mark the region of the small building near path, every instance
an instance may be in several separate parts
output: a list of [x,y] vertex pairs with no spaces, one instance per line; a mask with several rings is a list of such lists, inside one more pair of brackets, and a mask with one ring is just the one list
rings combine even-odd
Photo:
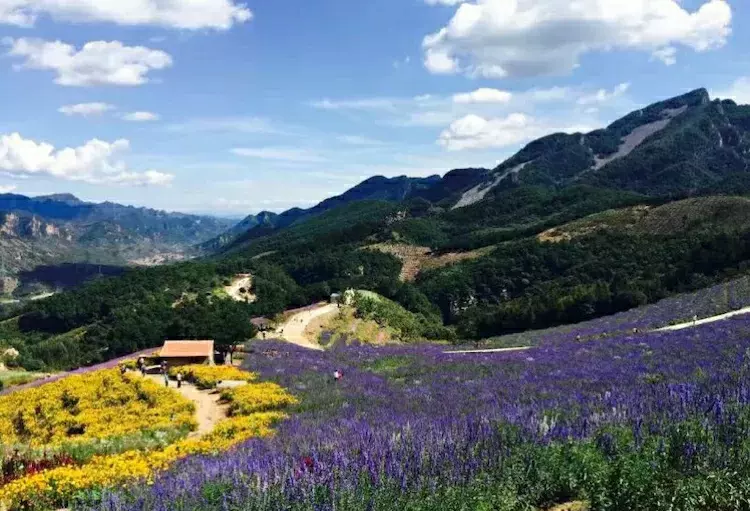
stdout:
[[215,365],[214,354],[214,340],[166,340],[163,346],[159,353],[159,358],[162,362],[166,362],[170,367],[194,364],[200,364]]

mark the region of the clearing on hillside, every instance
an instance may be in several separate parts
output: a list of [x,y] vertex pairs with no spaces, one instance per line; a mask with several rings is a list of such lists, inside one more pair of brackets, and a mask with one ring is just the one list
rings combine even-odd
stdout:
[[375,250],[392,255],[401,260],[403,264],[399,280],[406,282],[413,282],[421,271],[439,268],[463,261],[480,258],[490,253],[496,247],[490,246],[467,252],[453,252],[440,255],[433,255],[431,248],[400,243],[381,243],[363,247],[367,250]]
[[557,242],[566,241],[605,229],[631,232],[640,234],[667,235],[691,230],[718,229],[741,229],[750,226],[750,199],[742,197],[700,197],[679,201],[656,207],[641,205],[623,209],[604,211],[541,233],[536,237],[543,242]]
[[236,301],[242,301],[250,303],[254,303],[257,299],[256,295],[252,293],[253,277],[251,274],[238,274],[230,281],[229,285],[223,286],[223,291],[231,298]]

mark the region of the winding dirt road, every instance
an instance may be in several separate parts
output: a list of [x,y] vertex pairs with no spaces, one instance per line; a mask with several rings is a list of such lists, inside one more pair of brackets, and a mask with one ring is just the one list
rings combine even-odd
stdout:
[[324,349],[320,345],[311,342],[305,337],[304,332],[309,323],[316,318],[337,310],[337,305],[333,304],[329,304],[313,309],[302,311],[293,315],[281,326],[273,333],[280,338],[301,347],[316,350],[320,350]]

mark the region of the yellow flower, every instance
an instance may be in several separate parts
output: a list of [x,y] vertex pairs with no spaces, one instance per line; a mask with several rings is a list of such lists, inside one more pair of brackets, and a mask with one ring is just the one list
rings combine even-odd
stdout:
[[114,369],[73,376],[37,388],[20,391],[0,398],[0,443],[5,445],[24,444],[34,447],[53,447],[65,443],[80,442],[141,432],[185,427],[193,430],[197,426],[194,416],[195,408],[192,402],[171,389],[164,388],[152,381],[129,375],[123,375]]
[[[35,508],[50,508],[66,506],[75,494],[83,490],[120,487],[139,482],[152,483],[156,473],[167,469],[177,460],[193,454],[217,454],[251,438],[273,435],[273,424],[287,417],[279,409],[298,402],[296,398],[274,383],[249,383],[222,393],[222,397],[230,402],[231,417],[220,421],[213,431],[199,438],[184,439],[158,450],[131,450],[119,454],[94,457],[84,466],[63,466],[18,479],[0,488],[0,509]],[[115,371],[102,371],[81,377],[71,377],[38,389],[20,392],[0,399],[0,417],[12,422],[12,405],[21,408],[26,426],[34,435],[31,439],[41,445],[36,435],[43,434],[49,443],[69,439],[71,426],[85,426],[81,437],[100,438],[165,423],[167,417],[174,423],[194,424],[194,406],[170,389],[136,377],[123,376]],[[229,367],[192,366],[190,375],[204,382],[222,379],[253,381],[257,376]],[[0,433],[17,441],[27,437],[20,423],[15,426],[0,425]]]
[[246,415],[257,412],[274,409],[278,409],[298,403],[297,399],[280,386],[273,383],[266,382],[249,384],[223,391],[221,395],[222,399],[230,402],[230,415]]
[[188,365],[169,369],[169,375],[174,378],[178,372],[182,372],[185,380],[195,383],[198,387],[204,389],[215,388],[220,381],[253,381],[258,377],[253,373],[243,371],[233,366]]

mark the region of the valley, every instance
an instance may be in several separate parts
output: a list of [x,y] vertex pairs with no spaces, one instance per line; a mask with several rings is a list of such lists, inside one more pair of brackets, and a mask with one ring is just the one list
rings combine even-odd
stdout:
[[[14,377],[56,375],[7,388],[0,401],[10,426],[0,432],[30,460],[47,468],[28,474],[6,460],[8,478],[0,487],[0,503],[13,509],[75,507],[87,509],[157,510],[165,498],[188,511],[236,509],[279,510],[462,509],[463,502],[479,502],[477,509],[633,509],[694,511],[689,505],[673,505],[683,489],[733,485],[750,474],[742,458],[749,430],[747,388],[750,287],[750,188],[748,150],[750,109],[697,90],[635,111],[603,129],[584,134],[553,134],[532,142],[493,169],[460,169],[429,178],[374,177],[311,208],[253,215],[234,225],[147,210],[104,220],[96,205],[81,205],[69,197],[26,199],[24,213],[7,212],[0,241],[7,243],[6,256],[29,266],[8,266],[7,290],[24,301],[4,306],[0,320],[0,351],[14,354],[3,361]],[[185,369],[190,385],[179,395],[156,393],[164,374],[143,381],[130,370],[141,355],[158,367],[154,348],[167,339],[213,339],[218,365]],[[155,426],[114,432],[86,417],[98,377],[116,389],[124,411],[139,410],[149,401]],[[37,388],[59,389],[48,410],[28,404],[18,417],[4,403],[39,400]],[[715,509],[735,509],[730,491],[699,490]],[[73,426],[57,431],[45,417],[64,416]],[[238,378],[246,384],[224,391],[213,388]],[[54,457],[30,448],[55,444]],[[180,424],[169,423],[168,397]],[[58,265],[83,250],[87,258]],[[38,260],[23,258],[24,249],[38,254]]]

